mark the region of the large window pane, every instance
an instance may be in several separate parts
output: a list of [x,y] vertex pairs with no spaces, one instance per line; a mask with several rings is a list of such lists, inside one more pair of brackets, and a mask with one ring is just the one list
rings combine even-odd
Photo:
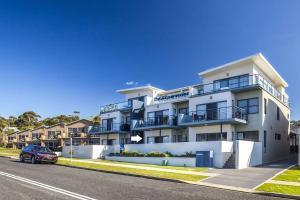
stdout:
[[240,77],[240,84],[239,82],[240,86],[241,87],[248,86],[249,84],[249,76],[248,75],[246,76]]
[[237,78],[233,78],[229,79],[229,87],[231,88],[235,88],[239,87],[239,79]]

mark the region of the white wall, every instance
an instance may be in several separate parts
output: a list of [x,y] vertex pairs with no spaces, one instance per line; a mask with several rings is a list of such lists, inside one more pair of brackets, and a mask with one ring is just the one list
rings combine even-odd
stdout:
[[113,111],[115,112],[110,112],[102,114],[101,114],[100,118],[101,116],[101,120],[105,119],[114,118],[113,122],[116,123],[120,123],[121,121],[121,115],[120,111]]
[[110,156],[106,156],[105,159],[108,160],[124,162],[139,163],[145,164],[149,164],[162,165],[162,164],[164,160],[168,160],[168,165],[173,166],[180,166],[195,167],[196,165],[196,158],[190,158],[172,157],[167,157],[163,158],[159,157],[126,157]]
[[213,151],[214,159],[213,163],[215,167],[220,168],[222,168],[224,164],[228,159],[232,152],[233,146],[233,142],[229,141],[210,141],[208,142],[190,142],[174,143],[152,144],[129,144],[125,145],[125,150],[128,151],[136,151],[144,153],[146,153],[154,151],[159,152],[171,152],[172,154],[179,155],[185,154],[186,152],[190,152],[194,153],[197,151],[208,151],[212,150]]
[[[96,159],[114,152],[114,147],[106,145],[89,145],[85,146],[73,146],[72,149],[72,156],[76,158],[81,158]],[[62,152],[62,156],[65,157],[70,157],[71,153],[71,147],[69,146],[64,146]]]
[[237,169],[241,169],[262,164],[262,143],[260,142],[245,141],[241,140],[237,140],[236,143],[236,167]]
[[251,75],[253,74],[253,64],[249,62],[250,63],[246,63],[238,64],[234,65],[229,68],[228,68],[217,73],[212,73],[211,75],[203,77],[203,83],[206,84],[213,83],[214,80],[217,80],[226,78],[235,76],[248,74]]

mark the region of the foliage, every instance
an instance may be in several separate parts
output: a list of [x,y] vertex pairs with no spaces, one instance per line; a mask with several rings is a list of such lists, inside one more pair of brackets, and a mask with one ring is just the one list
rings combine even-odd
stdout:
[[150,152],[146,154],[146,157],[170,157],[170,154],[166,153],[154,152]]
[[[3,138],[7,135],[14,131],[8,129],[5,131],[3,130],[7,127],[15,127],[22,131],[24,130],[37,128],[44,125],[45,126],[51,126],[60,123],[70,123],[76,121],[80,119],[79,114],[81,113],[78,111],[74,111],[74,115],[61,115],[53,117],[48,117],[44,119],[40,119],[42,117],[33,111],[28,111],[16,117],[14,116],[10,116],[6,118],[0,116],[0,144],[3,143]],[[93,117],[97,119],[99,118]]]
[[137,152],[137,151],[130,152],[128,151],[124,151],[119,155],[126,157],[144,157],[145,155],[145,154]]
[[110,154],[110,156],[115,156],[132,157],[196,157],[194,156],[196,155],[191,152],[186,152],[185,154],[181,155],[173,155],[172,153],[168,152],[155,152],[155,151],[147,153],[142,153],[135,151],[131,152],[127,151],[123,151],[123,152],[119,154],[113,153]]
[[92,120],[94,125],[100,125],[100,123],[101,119],[99,115],[98,115],[92,118]]
[[42,120],[43,125],[47,126],[51,126],[59,123],[71,123],[71,122],[79,120],[79,116],[69,115],[70,116],[62,115],[58,115],[60,116],[56,116],[51,118],[50,117],[48,118],[44,118],[46,119]]

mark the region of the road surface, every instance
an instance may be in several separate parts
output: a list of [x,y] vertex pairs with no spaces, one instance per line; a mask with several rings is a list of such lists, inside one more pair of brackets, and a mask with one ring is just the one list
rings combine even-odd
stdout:
[[130,176],[112,174],[71,168],[48,164],[37,164],[21,163],[17,161],[6,158],[0,158],[0,194],[1,200],[12,200],[17,199],[32,200],[39,199],[48,200],[52,199],[59,200],[63,199],[100,200],[162,200],[181,200],[185,199],[194,200],[211,200],[218,199],[227,200],[254,199],[258,200],[269,199],[280,199],[252,194],[224,190],[194,185],[155,180]]

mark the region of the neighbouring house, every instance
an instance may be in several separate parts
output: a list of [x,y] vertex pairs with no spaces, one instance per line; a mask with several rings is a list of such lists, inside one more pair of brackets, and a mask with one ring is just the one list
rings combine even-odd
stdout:
[[[113,146],[111,153],[120,152],[120,144],[126,151],[138,151],[147,153],[151,151],[168,152],[179,155],[188,152],[194,153],[206,151],[211,153],[214,158],[214,167],[232,167],[239,168],[257,165],[281,159],[289,155],[290,141],[290,111],[288,97],[285,90],[288,86],[286,82],[267,60],[261,53],[237,60],[199,73],[202,83],[170,90],[164,90],[151,86],[147,86],[118,90],[117,92],[125,96],[125,101],[120,103],[112,103],[100,108],[101,125],[89,128],[89,135],[92,139],[90,144],[97,144]],[[143,139],[138,142],[131,141],[131,136],[139,135]]]
[[27,145],[28,145],[28,143],[31,139],[30,140],[31,130],[29,129],[27,130],[21,131],[17,133],[16,140],[17,138],[16,144],[16,148],[17,148],[21,149]]
[[89,120],[85,119],[80,119],[82,120],[75,121],[71,123],[65,125],[66,130],[66,134],[67,133],[63,139],[64,139],[64,143],[67,147],[68,146],[71,144],[71,137],[72,139],[72,145],[76,146],[79,145],[85,145],[90,143],[90,139],[88,136],[87,138],[88,128],[93,125],[93,122]]
[[10,134],[9,134],[5,137],[7,138],[6,141],[6,147],[9,148],[16,148],[17,140],[17,135],[18,131],[17,131],[15,132],[14,132]]

